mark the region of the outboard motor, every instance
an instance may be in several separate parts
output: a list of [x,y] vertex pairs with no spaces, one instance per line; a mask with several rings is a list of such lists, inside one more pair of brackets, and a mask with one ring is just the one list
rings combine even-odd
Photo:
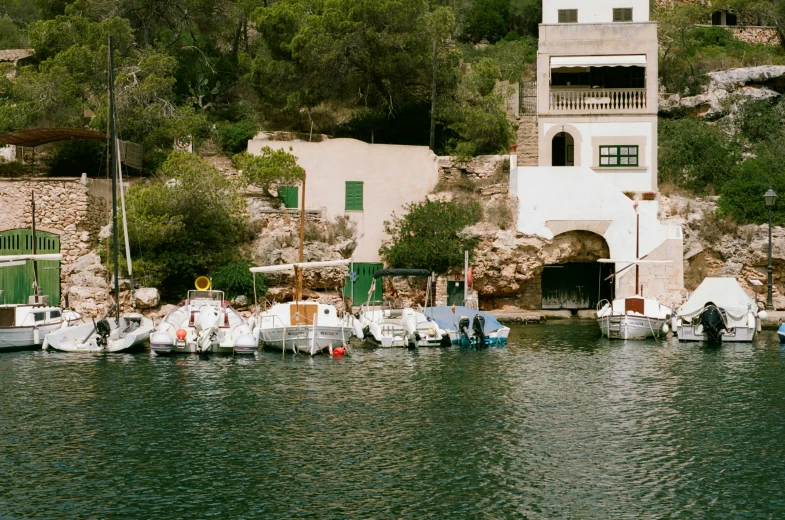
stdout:
[[700,322],[710,344],[722,344],[722,335],[726,328],[723,317],[719,309],[714,305],[707,305],[700,315]]
[[460,316],[458,323],[458,328],[460,333],[462,337],[469,338],[470,334],[470,319],[466,316]]
[[485,317],[479,314],[476,314],[472,322],[472,327],[476,343],[476,347],[481,348],[486,346],[486,338],[484,330],[485,324]]
[[97,344],[102,347],[106,347],[108,343],[108,338],[111,332],[111,328],[108,321],[106,319],[102,319],[95,324],[95,330],[98,336],[97,340]]

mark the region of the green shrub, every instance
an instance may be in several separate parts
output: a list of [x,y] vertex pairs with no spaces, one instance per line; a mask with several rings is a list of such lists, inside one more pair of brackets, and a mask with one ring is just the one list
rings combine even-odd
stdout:
[[217,125],[218,139],[221,148],[227,155],[233,155],[242,152],[247,149],[248,141],[254,137],[258,131],[257,127],[253,122],[246,120],[235,123]]
[[[722,193],[718,201],[718,205],[723,215],[729,216],[741,224],[753,223],[762,224],[768,222],[768,211],[764,202],[763,195],[771,185],[781,198],[785,193],[785,173],[781,167],[777,170],[768,167],[763,161],[753,158],[734,168],[733,178],[722,187]],[[785,225],[785,206],[781,200],[776,204],[772,217],[774,225]]]
[[778,136],[782,130],[782,116],[780,106],[768,100],[760,101],[749,101],[742,106],[739,115],[739,127],[745,137],[753,141],[764,141]]
[[73,141],[67,141],[54,146],[50,154],[44,161],[50,169],[50,176],[80,176],[83,172],[93,177],[98,176],[106,176],[107,168],[106,156],[107,150],[106,143],[89,140],[77,140]]
[[453,266],[460,265],[463,261],[465,250],[473,251],[477,243],[477,238],[462,236],[460,232],[466,227],[479,222],[483,215],[482,206],[477,201],[452,202],[424,201],[426,202],[409,204],[405,208],[407,213],[400,217],[393,214],[392,220],[384,222],[385,231],[390,238],[384,241],[379,251],[380,255],[390,267],[405,268],[421,268],[443,273]]
[[[249,270],[252,265],[251,261],[243,260],[229,262],[219,269],[212,279],[212,284],[215,289],[224,291],[226,295],[229,299],[233,299],[240,295],[244,295],[252,298],[254,294],[254,276]],[[256,295],[260,297],[265,295],[267,291],[264,275],[260,274],[256,276]]]

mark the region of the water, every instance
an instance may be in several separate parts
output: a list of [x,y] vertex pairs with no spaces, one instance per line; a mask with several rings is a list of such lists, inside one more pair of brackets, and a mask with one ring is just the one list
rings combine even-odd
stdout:
[[36,352],[0,355],[0,518],[528,518],[785,518],[785,346],[779,347],[774,332],[764,332],[758,343],[710,349],[694,344],[607,341],[598,337],[595,323],[571,323],[513,328],[509,348],[476,352],[460,349],[407,351],[354,349],[352,358],[300,357],[282,360],[279,353],[263,353],[257,358],[152,357],[149,353],[97,356]]

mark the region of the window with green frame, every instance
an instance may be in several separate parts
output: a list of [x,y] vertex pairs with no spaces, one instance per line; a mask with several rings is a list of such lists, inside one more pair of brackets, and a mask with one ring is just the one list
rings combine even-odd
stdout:
[[600,146],[600,167],[637,167],[639,164],[639,147],[636,145],[613,145],[609,146]]
[[281,200],[285,208],[298,208],[298,186],[292,187],[280,187],[278,190],[279,197]]
[[345,204],[345,210],[350,211],[363,211],[363,182],[359,181],[346,181]]

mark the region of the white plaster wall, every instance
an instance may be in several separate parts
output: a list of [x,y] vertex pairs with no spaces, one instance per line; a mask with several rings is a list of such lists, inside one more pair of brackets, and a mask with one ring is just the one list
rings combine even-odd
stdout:
[[[576,143],[576,166],[591,168],[619,190],[639,192],[657,191],[657,125],[656,118],[649,120],[637,120],[621,117],[602,117],[586,118],[575,117],[568,119],[551,119],[541,118],[539,123],[540,166],[550,166],[552,162],[552,134],[565,131],[571,134],[578,132],[580,136],[572,135]],[[608,144],[639,145],[639,168],[599,168],[599,146]]]
[[[401,216],[407,203],[424,201],[438,181],[438,158],[426,147],[371,144],[352,139],[335,139],[317,143],[250,140],[248,148],[249,153],[260,154],[262,148],[268,146],[274,149],[285,149],[297,157],[299,163],[306,171],[306,209],[321,209],[329,220],[338,215],[349,215],[358,226],[358,246],[353,256],[356,262],[380,262],[378,250],[386,236],[383,227],[383,222],[390,219],[394,212]],[[345,211],[345,185],[346,181],[364,181],[363,211]]]
[[[574,230],[592,231],[602,235],[608,244],[612,259],[636,259],[636,212],[632,201],[607,180],[587,167],[519,167],[517,171],[518,181],[518,231],[530,235],[536,235],[546,239],[553,239],[555,228],[558,233]],[[663,226],[655,216],[640,210],[639,257],[644,257],[668,240],[682,241],[682,232],[679,226]],[[625,296],[625,286],[617,286],[617,295]],[[671,285],[679,285],[680,280],[673,279]],[[616,268],[621,269],[625,265],[617,263]],[[682,262],[680,255],[674,262]],[[673,251],[678,248],[668,248]]]
[[558,9],[578,9],[578,23],[613,23],[613,8],[633,8],[633,22],[642,22],[649,21],[649,0],[543,0],[543,24],[558,24]]

